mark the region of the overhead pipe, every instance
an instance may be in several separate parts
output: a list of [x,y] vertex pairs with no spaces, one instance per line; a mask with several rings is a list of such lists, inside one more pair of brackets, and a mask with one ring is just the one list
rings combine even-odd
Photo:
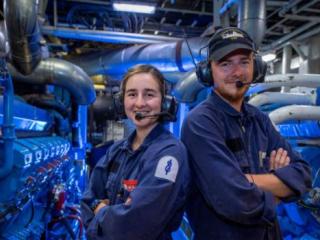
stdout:
[[179,38],[169,37],[156,35],[152,35],[131,33],[120,32],[106,31],[97,30],[77,29],[73,29],[65,27],[56,27],[44,26],[42,29],[42,33],[45,35],[52,35],[61,38],[82,40],[100,42],[108,43],[127,44],[139,44],[162,43],[170,41],[175,41],[182,40]]
[[206,51],[203,50],[200,57],[200,49],[207,45],[207,38],[192,38],[187,40],[190,47],[189,50],[186,40],[182,41],[157,44],[143,45],[134,46],[114,52],[102,51],[67,59],[71,62],[81,67],[89,76],[103,74],[114,76],[123,75],[128,69],[134,65],[144,63],[154,65],[163,73],[182,72],[186,72],[194,69],[195,67],[194,61],[198,62],[202,60],[206,57]]
[[219,11],[220,15],[222,16],[234,6],[232,5],[234,5],[238,2],[240,1],[238,0],[228,0],[221,8]]
[[303,61],[306,60],[307,60],[307,56],[306,55],[298,45],[299,44],[295,41],[290,41],[290,44],[295,51],[296,51],[299,56]]
[[289,41],[294,40],[299,38],[300,34],[306,31],[310,31],[310,28],[314,28],[313,27],[318,25],[320,23],[316,22],[310,22],[308,23],[307,23],[290,33],[284,36],[268,45],[261,47],[261,51],[265,52],[282,48],[284,45],[288,44]]
[[283,74],[285,75],[280,74],[277,74],[273,75],[269,75],[265,77],[265,82],[263,83],[253,85],[248,91],[247,94],[248,95],[254,94],[274,88],[279,88],[283,86],[288,86],[293,87],[300,86],[312,88],[316,88],[320,87],[320,75],[318,74]]
[[11,61],[13,65],[20,73],[25,74],[30,74],[36,67],[39,63],[41,59],[41,43],[40,45],[41,36],[38,23],[38,4],[35,4],[35,0],[4,0],[4,14],[5,22],[7,27],[7,31],[10,48],[11,57]]
[[281,17],[285,17],[284,16],[289,10],[293,8],[301,2],[303,0],[290,0],[289,2],[284,5],[283,6],[279,12],[278,11],[278,15]]
[[3,155],[2,159],[3,159],[2,163],[0,166],[0,179],[6,177],[11,171],[13,167],[14,157],[13,150],[13,146],[15,137],[15,133],[13,121],[13,105],[14,93],[12,81],[7,69],[6,64],[5,58],[0,58],[0,66],[2,74],[1,84],[4,89],[3,98],[4,96],[3,111],[3,123],[2,128],[3,150]]
[[255,96],[249,100],[249,104],[258,107],[262,106],[266,104],[272,104],[291,105],[295,104],[296,105],[316,105],[317,100],[317,96],[314,94],[301,94],[289,93],[269,92],[265,92]]
[[274,124],[276,125],[291,120],[320,120],[320,107],[318,106],[304,106],[298,105],[300,106],[294,105],[290,105],[292,106],[287,106],[279,108],[273,111],[269,114],[269,117]]
[[260,46],[264,37],[266,29],[266,0],[239,0],[238,7],[238,27],[246,31],[251,37],[255,42],[257,46]]
[[92,103],[95,99],[95,92],[93,84],[91,80],[85,72],[79,67],[67,61],[53,58],[48,58],[50,59],[42,60],[36,68],[30,75],[26,76],[22,75],[11,66],[9,64],[9,70],[15,80],[27,83],[40,84],[50,84],[54,85],[59,86],[66,89],[73,97],[76,103],[80,105],[88,105]]

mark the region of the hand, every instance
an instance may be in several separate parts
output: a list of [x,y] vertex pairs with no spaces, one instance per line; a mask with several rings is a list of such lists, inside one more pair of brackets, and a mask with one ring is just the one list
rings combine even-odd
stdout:
[[286,155],[288,154],[287,151],[282,148],[280,148],[275,151],[275,150],[272,151],[270,155],[270,170],[275,170],[279,168],[281,168],[287,166],[290,162],[290,157]]
[[109,205],[110,201],[107,199],[105,199],[101,201],[95,209],[94,212],[95,216],[99,211],[100,209],[108,205]]

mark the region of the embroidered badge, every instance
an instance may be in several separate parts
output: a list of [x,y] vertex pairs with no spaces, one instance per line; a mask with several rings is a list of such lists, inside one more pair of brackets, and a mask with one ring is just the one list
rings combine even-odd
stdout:
[[128,191],[128,192],[132,192],[134,190],[138,183],[138,181],[134,179],[130,179],[128,180],[123,180],[123,185],[124,189]]
[[163,156],[159,161],[156,168],[155,177],[166,179],[174,183],[179,169],[179,164],[177,160],[177,159],[172,156]]

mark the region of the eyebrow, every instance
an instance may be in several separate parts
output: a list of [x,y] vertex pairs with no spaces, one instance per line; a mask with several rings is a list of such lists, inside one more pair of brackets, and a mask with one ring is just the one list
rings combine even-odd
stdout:
[[[251,56],[249,55],[247,56],[243,56],[239,59],[242,60],[250,60],[251,58]],[[228,59],[221,59],[221,60],[217,62],[219,64],[223,62],[232,62],[232,60]]]
[[[143,88],[143,91],[148,92],[157,92],[157,90],[149,88],[145,88],[144,90]],[[136,89],[132,88],[134,89],[129,89],[125,91],[126,93],[131,92],[135,92],[138,90]]]

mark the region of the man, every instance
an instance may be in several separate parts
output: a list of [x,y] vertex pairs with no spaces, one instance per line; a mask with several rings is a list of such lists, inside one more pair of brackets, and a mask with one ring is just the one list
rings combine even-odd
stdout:
[[195,240],[240,240],[281,239],[281,233],[277,222],[275,210],[278,201],[293,201],[302,195],[311,185],[310,168],[280,135],[275,129],[267,116],[254,107],[244,102],[244,96],[253,80],[255,49],[253,41],[247,33],[237,28],[225,28],[218,31],[212,38],[209,44],[209,54],[208,59],[214,86],[211,94],[208,99],[192,110],[184,122],[182,130],[182,139],[188,149],[193,177],[193,186],[187,205],[187,212],[191,226],[195,235]]

